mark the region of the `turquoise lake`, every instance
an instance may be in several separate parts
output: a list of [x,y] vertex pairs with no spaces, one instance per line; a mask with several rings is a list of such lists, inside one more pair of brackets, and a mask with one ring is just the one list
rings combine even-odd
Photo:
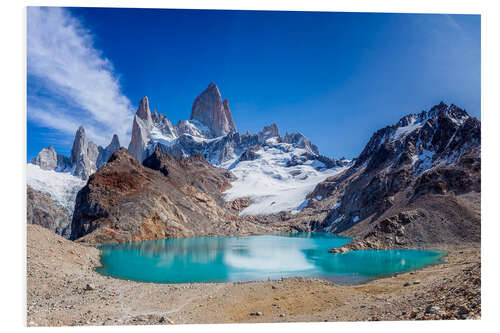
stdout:
[[324,278],[337,283],[360,283],[367,280],[391,274],[418,269],[429,265],[439,263],[445,252],[422,250],[369,250],[355,251],[339,254],[328,253],[329,249],[346,244],[351,239],[333,235],[329,233],[279,233],[281,234],[237,237],[199,237],[179,239],[168,239],[121,244],[105,245],[100,248],[102,252],[101,262],[103,266],[98,268],[98,273],[124,279],[160,283],[219,282],[226,282],[264,280],[291,277],[315,277]]

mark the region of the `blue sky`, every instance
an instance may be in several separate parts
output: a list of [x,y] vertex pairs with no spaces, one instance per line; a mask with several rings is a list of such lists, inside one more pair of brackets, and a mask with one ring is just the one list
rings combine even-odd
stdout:
[[119,135],[122,146],[128,146],[133,114],[141,97],[147,94],[152,109],[165,114],[175,124],[180,120],[189,118],[193,99],[212,82],[218,85],[223,97],[228,99],[238,131],[255,133],[268,124],[277,123],[281,132],[301,132],[319,147],[321,153],[334,158],[357,156],[375,130],[397,122],[404,114],[420,112],[442,101],[463,107],[473,116],[480,118],[480,15],[466,15],[280,12],[262,11],[218,11],[86,8],[43,8],[29,7],[27,45],[28,67],[28,160],[35,156],[41,148],[53,144],[57,152],[68,155],[76,129],[81,123],[86,128],[89,138],[102,145],[109,143],[114,132]]

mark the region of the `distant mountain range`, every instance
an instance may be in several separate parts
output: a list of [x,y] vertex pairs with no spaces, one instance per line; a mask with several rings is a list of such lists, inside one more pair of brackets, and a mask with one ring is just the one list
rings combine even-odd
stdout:
[[[455,105],[438,104],[428,111],[405,116],[396,124],[377,131],[356,160],[335,159],[320,155],[318,148],[300,133],[287,133],[282,137],[275,123],[254,134],[241,134],[237,131],[227,100],[223,100],[217,86],[212,83],[194,101],[190,118],[173,125],[166,116],[155,111],[151,113],[147,96],[142,98],[133,120],[131,140],[127,150],[121,149],[119,139],[115,134],[107,148],[99,147],[87,140],[83,126],[77,130],[70,157],[66,157],[56,153],[53,147],[44,148],[31,162],[28,168],[28,186],[32,194],[28,203],[31,208],[28,222],[40,224],[48,200],[52,200],[54,205],[66,211],[66,227],[61,219],[64,214],[56,214],[58,221],[44,224],[53,226],[53,230],[76,239],[98,229],[103,216],[87,211],[81,207],[99,207],[90,193],[86,194],[88,200],[79,199],[75,211],[79,213],[73,217],[73,207],[79,190],[87,183],[87,188],[98,180],[100,197],[104,195],[102,189],[113,172],[108,166],[105,178],[100,171],[110,159],[127,164],[126,168],[142,174],[147,167],[162,173],[157,167],[166,155],[190,165],[188,156],[200,156],[210,164],[230,171],[230,183],[213,198],[220,209],[216,225],[235,218],[252,224],[245,230],[259,230],[254,223],[268,221],[297,230],[322,230],[330,232],[348,232],[356,229],[356,225],[370,224],[370,228],[360,228],[375,233],[379,229],[370,230],[372,226],[390,217],[391,212],[397,215],[429,194],[449,194],[480,193],[480,122]],[[226,230],[237,233],[237,229],[216,227],[204,231],[188,226],[190,218],[176,222],[179,237]],[[412,242],[397,225],[400,237],[391,241],[407,244]],[[129,233],[121,241],[146,237],[139,232]],[[176,165],[170,158],[162,177],[168,177],[168,170]],[[116,220],[112,228],[107,221],[105,226],[118,232],[123,229]],[[75,221],[76,216],[95,216],[95,220]],[[131,166],[126,155],[136,158],[138,166]],[[158,213],[161,209],[142,212],[150,219],[153,211]],[[177,181],[180,193],[186,193],[182,184]],[[78,232],[69,232],[71,221]],[[156,238],[168,232],[162,227]],[[120,206],[113,206],[112,211],[121,212]],[[142,222],[131,222],[139,230]],[[108,202],[116,202],[113,198],[104,196]],[[204,186],[195,186],[203,194]],[[160,225],[172,225],[165,219]],[[162,196],[167,194],[163,189],[158,191]]]

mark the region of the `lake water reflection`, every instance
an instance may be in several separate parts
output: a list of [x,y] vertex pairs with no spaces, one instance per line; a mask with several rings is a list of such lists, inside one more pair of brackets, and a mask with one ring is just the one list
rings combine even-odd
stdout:
[[278,279],[284,277],[323,277],[337,282],[356,283],[384,275],[416,269],[439,262],[444,252],[413,250],[369,250],[335,254],[328,253],[329,249],[346,244],[351,239],[326,233],[282,233],[274,235],[235,237],[199,237],[179,239],[169,239],[101,246],[102,254],[101,259],[103,266],[97,269],[102,274],[130,280],[167,283],[240,281]]

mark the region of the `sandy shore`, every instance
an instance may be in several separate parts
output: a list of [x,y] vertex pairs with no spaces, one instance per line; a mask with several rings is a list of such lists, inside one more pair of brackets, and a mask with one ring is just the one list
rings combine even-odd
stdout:
[[96,248],[71,242],[39,226],[28,225],[27,258],[27,326],[110,325],[135,324],[164,324],[266,322],[355,321],[364,320],[453,319],[480,319],[481,301],[480,247],[452,248],[442,264],[431,266],[421,270],[375,280],[364,284],[350,286],[336,285],[324,280],[296,278],[272,281],[236,283],[166,284],[141,283],[111,278],[100,275],[94,270],[99,264],[99,252]]

